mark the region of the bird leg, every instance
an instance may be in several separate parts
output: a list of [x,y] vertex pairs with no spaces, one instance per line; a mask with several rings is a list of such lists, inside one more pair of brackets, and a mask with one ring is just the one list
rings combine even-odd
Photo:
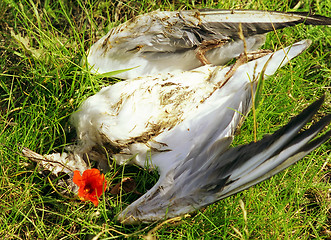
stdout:
[[228,40],[224,40],[215,39],[211,40],[203,40],[201,44],[201,45],[198,46],[196,50],[196,56],[199,61],[204,65],[210,64],[210,63],[207,58],[206,59],[205,53],[210,50],[216,48],[223,46],[227,41]]
[[257,59],[266,55],[272,52],[271,50],[267,50],[262,49],[254,51],[241,53],[234,64],[232,65],[230,69],[225,75],[225,79],[217,84],[215,87],[215,90],[220,88],[226,84],[227,82],[233,75],[239,67],[249,61],[251,61]]
[[[87,168],[84,164],[80,162],[80,159],[74,157],[76,155],[63,153],[61,154],[57,153],[49,155],[44,156],[37,153],[25,147],[21,147],[22,156],[26,157],[30,160],[35,162],[41,165],[41,169],[40,173],[48,178],[53,189],[60,195],[65,198],[71,195],[71,193],[77,193],[78,189],[77,185],[72,182],[72,175],[74,170],[77,170],[71,165],[77,162],[81,164],[82,167]],[[58,188],[53,185],[51,180],[56,180],[56,185],[61,188]]]
[[232,66],[228,72],[226,73],[225,77],[228,78],[232,77],[235,72],[239,67],[247,62],[260,58],[272,52],[271,50],[260,49],[258,50],[247,52],[241,53],[234,64]]
[[48,170],[47,168],[50,167],[50,168],[58,166],[59,167],[65,169],[69,171],[74,171],[70,167],[59,161],[55,160],[50,157],[48,158],[33,151],[28,148],[24,147],[21,148],[22,154],[23,156],[28,158],[28,159],[37,163],[41,163],[44,168]]

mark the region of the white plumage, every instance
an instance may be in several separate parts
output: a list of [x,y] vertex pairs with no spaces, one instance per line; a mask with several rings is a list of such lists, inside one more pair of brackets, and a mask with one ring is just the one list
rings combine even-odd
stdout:
[[87,58],[82,61],[87,64],[93,73],[104,73],[126,69],[132,69],[115,75],[121,78],[132,78],[161,73],[171,73],[178,71],[185,71],[194,69],[208,63],[216,65],[223,65],[230,60],[244,52],[244,44],[241,38],[245,37],[246,51],[253,51],[262,46],[265,40],[265,33],[301,23],[315,25],[331,25],[331,18],[305,13],[290,13],[247,10],[229,10],[203,9],[201,10],[177,11],[156,11],[138,16],[112,29],[91,47],[87,53]]
[[[280,67],[299,54],[310,45],[310,41],[306,40],[287,48],[265,56],[245,64],[237,68],[232,76],[226,76],[230,71],[231,67],[223,67],[206,65],[191,71],[181,72],[174,74],[166,73],[138,78],[117,83],[111,86],[103,88],[100,92],[86,100],[79,109],[72,116],[72,124],[76,129],[79,141],[78,147],[74,152],[91,153],[93,147],[105,145],[118,163],[122,164],[130,159],[132,163],[145,167],[146,152],[152,148],[152,164],[161,171],[172,166],[168,164],[184,156],[206,139],[213,141],[225,137],[231,137],[241,118],[249,111],[251,103],[251,87],[255,86],[264,67],[266,66],[265,75],[272,75]],[[169,149],[172,156],[167,158],[163,157]],[[100,163],[104,168],[106,164]]]

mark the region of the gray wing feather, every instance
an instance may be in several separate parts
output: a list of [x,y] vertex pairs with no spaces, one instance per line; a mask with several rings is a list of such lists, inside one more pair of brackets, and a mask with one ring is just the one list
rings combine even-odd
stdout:
[[[249,37],[292,26],[302,23],[306,25],[331,25],[331,18],[318,15],[312,15],[306,12],[300,13],[269,12],[265,11],[247,10],[192,10],[190,11],[182,11],[175,14],[165,22],[157,17],[155,23],[159,24],[162,28],[155,28],[157,32],[150,31],[151,37],[151,45],[146,47],[143,51],[154,51],[153,49],[160,51],[168,51],[173,52],[184,51],[201,45],[204,41],[219,40],[231,41],[239,39],[239,25],[241,24],[242,30],[245,37]],[[145,38],[146,33],[144,32]]]
[[[331,25],[331,19],[327,17],[318,15],[313,15],[307,12],[296,13],[296,12],[286,12],[267,11],[245,10],[200,10],[201,12],[202,19],[204,19],[201,24],[203,29],[207,29],[207,32],[220,32],[230,38],[238,40],[239,24],[241,24],[244,35],[246,37],[258,34],[263,34],[275,30],[284,28],[289,26],[293,26],[302,23],[306,25]],[[229,17],[222,17],[218,22],[216,16],[223,16],[221,15]]]
[[[203,191],[207,195],[211,195],[211,193],[217,193],[215,197],[215,201],[233,194],[245,189],[266,179],[266,176],[271,177],[280,171],[274,171],[272,170],[288,159],[296,155],[301,157],[296,157],[289,161],[292,164],[305,155],[297,154],[304,152],[306,156],[310,152],[306,150],[312,150],[321,144],[321,141],[314,141],[315,147],[310,142],[308,149],[306,144],[331,121],[331,114],[325,117],[308,130],[302,133],[296,134],[312,117],[316,112],[324,99],[322,98],[310,106],[286,125],[272,135],[268,136],[257,142],[237,147],[230,149],[225,152],[215,156],[207,161],[204,169],[199,169],[199,174],[208,176],[207,186],[203,186],[198,190],[202,195]],[[204,182],[196,176],[186,180],[191,182],[194,187],[193,178],[195,182]],[[323,139],[327,140],[330,133],[327,133]],[[204,153],[197,157],[203,157]],[[179,170],[182,167],[178,166]],[[205,178],[204,176],[199,178]]]
[[217,141],[196,156],[189,156],[184,160],[175,168],[169,171],[166,176],[162,176],[157,184],[144,196],[132,204],[120,214],[119,219],[130,223],[142,221],[153,221],[176,216],[198,209],[243,190],[260,182],[278,173],[299,160],[326,141],[330,139],[331,131],[316,139],[311,141],[322,129],[330,123],[331,119],[331,113],[310,127],[308,130],[298,133],[301,128],[313,117],[325,99],[321,98],[306,109],[292,120],[286,125],[272,135],[265,137],[260,141],[226,150],[220,145],[221,151],[217,150],[219,145],[228,144],[229,139],[224,138],[223,140]]
[[[163,12],[157,11],[139,16],[129,21],[110,31],[104,41],[103,45],[107,45],[108,40],[112,35],[119,36],[112,40],[112,44],[116,43],[119,49],[129,51],[139,51],[144,53],[163,52],[181,52],[186,51],[201,45],[204,41],[219,40],[231,41],[239,39],[239,24],[241,24],[244,35],[246,37],[262,34],[275,30],[302,23],[309,25],[331,25],[331,18],[318,15],[311,15],[308,13],[294,13],[274,12],[250,10],[189,10],[191,11],[167,12]],[[128,28],[130,35],[123,35],[118,33]],[[143,46],[143,48],[136,47]]]

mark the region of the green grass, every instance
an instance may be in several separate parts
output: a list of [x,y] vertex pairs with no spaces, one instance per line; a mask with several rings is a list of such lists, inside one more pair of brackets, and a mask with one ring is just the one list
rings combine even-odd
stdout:
[[[52,1],[6,0],[0,2],[0,70],[0,239],[93,239],[108,239],[120,237],[138,238],[144,236],[158,224],[123,226],[116,221],[116,216],[125,206],[139,197],[136,193],[113,197],[108,191],[97,209],[91,204],[63,198],[53,190],[47,178],[41,176],[36,165],[20,155],[19,146],[25,146],[41,154],[63,151],[64,146],[75,140],[67,120],[83,100],[115,81],[108,78],[96,78],[80,67],[80,60],[86,50],[112,27],[136,15],[158,9],[172,10],[198,8],[235,8],[289,11],[312,11],[317,14],[330,16],[331,5],[329,0],[321,1],[279,1],[260,0],[242,1],[176,1],[114,1],[77,1],[56,0]],[[325,144],[294,166],[265,182],[194,213],[178,222],[164,224],[154,232],[159,239],[208,239],[212,238],[239,239],[324,239],[331,238],[331,217],[330,176],[331,172],[330,142]],[[261,103],[257,112],[257,138],[273,132],[325,92],[326,102],[319,113],[319,117],[330,112],[331,61],[330,57],[331,41],[331,28],[304,26],[300,25],[269,34],[264,47],[272,49],[287,45],[306,38],[313,40],[312,46],[303,54],[294,60],[266,82]],[[157,174],[148,172],[133,166],[114,166],[113,170],[105,175],[115,185],[122,177],[132,176],[137,182],[139,192],[145,192],[157,179]],[[244,144],[253,140],[253,117],[250,113],[233,145]]]

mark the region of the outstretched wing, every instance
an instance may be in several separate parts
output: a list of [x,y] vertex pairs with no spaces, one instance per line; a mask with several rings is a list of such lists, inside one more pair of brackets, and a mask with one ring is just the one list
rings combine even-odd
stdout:
[[127,223],[155,221],[184,214],[195,210],[248,188],[276,174],[299,160],[329,139],[331,135],[331,131],[329,131],[322,136],[312,140],[322,129],[330,123],[331,119],[331,113],[312,126],[307,130],[298,133],[303,127],[314,115],[322,104],[324,98],[321,98],[306,109],[292,120],[286,125],[272,135],[268,136],[257,142],[233,148],[225,151],[222,146],[227,143],[227,138],[216,142],[211,146],[195,156],[190,155],[176,167],[160,178],[159,182],[146,194],[128,207],[119,215],[119,219]]
[[[230,60],[238,56],[246,50],[251,51],[258,49],[265,41],[265,33],[271,31],[300,23],[316,25],[331,25],[331,18],[305,13],[290,13],[244,10],[191,10],[189,11],[156,11],[138,16],[112,29],[88,50],[87,62],[93,72],[104,73],[124,69],[128,70],[116,75],[121,78],[132,78],[164,72],[171,73],[181,70],[191,70],[209,62],[214,65],[224,65]],[[239,36],[240,28],[245,37],[245,46]]]
[[[105,40],[104,45],[108,40],[115,44],[121,44],[126,51],[141,51],[146,53],[159,52],[180,52],[197,47],[206,41],[218,40],[231,41],[239,39],[240,26],[245,37],[250,37],[256,35],[263,34],[271,31],[298,24],[303,23],[307,25],[331,25],[331,19],[320,15],[311,15],[308,13],[293,13],[275,12],[251,10],[229,10],[203,9],[201,10],[196,10],[173,12],[165,12],[155,11],[135,18],[120,26],[120,29],[109,33],[109,35]],[[115,39],[110,38],[113,35],[118,35]]]

